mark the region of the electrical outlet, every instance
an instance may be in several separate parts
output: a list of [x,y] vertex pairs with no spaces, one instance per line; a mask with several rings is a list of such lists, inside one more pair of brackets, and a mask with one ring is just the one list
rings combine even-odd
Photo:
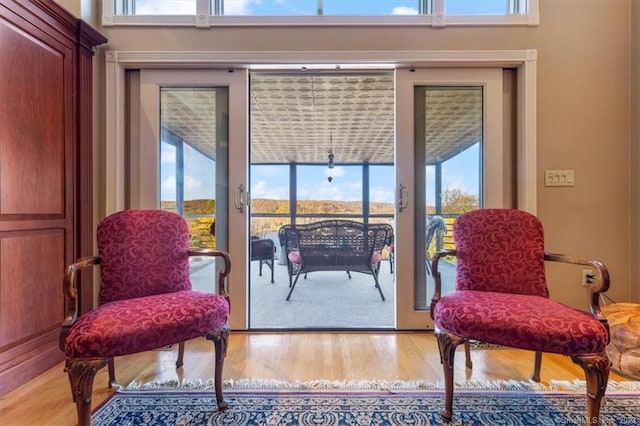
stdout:
[[582,287],[588,287],[593,283],[594,277],[594,271],[590,269],[586,269],[582,270],[582,279],[581,283]]

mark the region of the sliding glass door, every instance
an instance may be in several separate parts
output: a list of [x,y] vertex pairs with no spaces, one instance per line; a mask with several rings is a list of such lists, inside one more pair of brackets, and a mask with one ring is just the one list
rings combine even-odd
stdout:
[[[432,324],[429,313],[434,284],[430,266],[431,257],[436,250],[453,247],[452,225],[455,218],[466,211],[486,207],[501,207],[510,204],[505,186],[509,184],[505,171],[505,145],[503,137],[502,69],[448,69],[398,70],[396,98],[397,116],[396,160],[404,166],[396,169],[397,192],[395,257],[397,266],[397,329],[421,329]],[[447,259],[440,268],[444,293],[454,289],[455,259]]]
[[[230,276],[231,299],[235,301],[230,320],[232,328],[243,329],[247,327],[245,262],[247,246],[244,238],[230,238],[231,234],[246,233],[246,99],[246,74],[241,70],[231,73],[226,71],[144,70],[139,74],[139,86],[134,84],[138,79],[132,78],[132,86],[139,87],[139,104],[137,120],[132,120],[132,134],[130,146],[130,208],[159,208],[175,212],[185,217],[190,227],[190,247],[224,250],[229,252],[233,260],[233,272]],[[191,264],[191,280],[195,289],[203,291],[215,291],[216,275],[219,266],[205,258],[193,258]]]
[[[424,69],[317,76],[265,75],[253,91],[248,87],[249,76],[245,71],[185,70],[144,70],[130,76],[133,98],[139,99],[139,105],[132,105],[128,208],[166,208],[186,216],[192,227],[192,245],[228,250],[233,260],[230,289],[234,303],[230,325],[235,329],[280,327],[250,319],[249,308],[259,308],[265,299],[251,300],[251,288],[272,293],[281,287],[283,304],[289,287],[285,258],[273,224],[298,223],[336,216],[367,222],[388,222],[394,226],[395,238],[384,251],[381,272],[391,282],[384,303],[366,281],[366,296],[390,309],[385,325],[371,324],[370,328],[421,329],[430,324],[429,307],[434,288],[428,260],[435,250],[452,247],[451,226],[456,216],[470,209],[513,205],[510,140],[505,139],[509,111],[504,99],[503,69]],[[272,285],[269,269],[250,275],[249,236],[254,235],[275,242],[275,281]],[[344,316],[367,309],[383,312],[360,302]],[[194,264],[194,286],[207,270]],[[453,273],[443,274],[445,289],[453,287]],[[306,295],[302,286],[295,294],[297,298]],[[307,323],[302,328],[324,328]],[[275,310],[269,320],[285,311]],[[350,328],[336,323],[329,328]],[[300,328],[294,323],[280,328]],[[453,263],[442,266],[452,272]],[[365,323],[355,328],[369,328]],[[301,120],[312,116],[310,123]]]

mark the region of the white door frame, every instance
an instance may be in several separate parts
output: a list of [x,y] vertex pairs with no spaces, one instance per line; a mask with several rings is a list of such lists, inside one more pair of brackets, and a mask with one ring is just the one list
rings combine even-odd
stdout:
[[[228,143],[229,162],[228,167],[228,197],[236,194],[235,190],[246,180],[246,173],[247,153],[246,138],[247,78],[245,69],[232,73],[222,70],[190,69],[192,70],[160,69],[142,69],[140,76],[140,93],[138,137],[131,137],[130,186],[129,208],[160,209],[160,160],[159,156],[160,124],[160,88],[165,87],[228,87],[229,91],[228,129],[229,139],[219,143]],[[244,239],[228,238],[228,230],[241,230],[246,234],[246,209],[237,209],[234,205],[236,197],[216,201],[216,207],[222,209],[229,208],[217,214],[219,231],[218,241],[224,241],[228,248],[229,253],[246,253],[247,243]],[[235,269],[229,279],[229,296],[234,300],[246,299],[246,273],[236,255]],[[230,325],[240,328],[246,328],[248,311],[246,304],[235,304],[230,317]],[[216,186],[226,185],[216,177]],[[219,221],[223,214],[226,216],[224,221]],[[220,226],[225,226],[223,232]]]
[[[396,78],[396,161],[404,167],[396,167],[397,192],[400,196],[400,187],[404,187],[402,195],[402,209],[397,203],[395,212],[396,238],[394,249],[396,262],[396,328],[401,329],[419,329],[425,327],[433,328],[433,323],[428,310],[415,309],[415,292],[414,273],[417,261],[424,268],[424,254],[417,255],[414,241],[417,216],[415,204],[417,189],[414,155],[415,133],[414,87],[449,87],[462,86],[483,87],[482,145],[481,207],[509,207],[512,201],[504,199],[505,192],[504,187],[510,184],[504,170],[503,125],[503,71],[499,68],[418,68],[397,70]],[[433,280],[428,278],[426,284],[430,286]]]
[[[162,68],[191,68],[228,69],[249,68],[255,65],[292,66],[296,64],[333,64],[365,66],[390,68],[461,67],[507,67],[516,68],[518,72],[518,155],[517,208],[536,214],[537,203],[536,136],[536,74],[537,50],[479,51],[383,51],[317,52],[309,51],[273,52],[265,51],[231,52],[203,51],[193,52],[171,51],[105,51],[106,72],[105,77],[105,132],[104,145],[93,150],[97,153],[104,153],[104,181],[98,193],[102,194],[101,207],[97,214],[96,221],[110,213],[124,209],[126,204],[125,171],[125,107],[126,83],[125,74],[127,69]],[[246,300],[246,275],[241,264],[231,273],[230,284],[235,307],[232,311],[231,328],[241,330],[247,328],[246,308],[240,309],[240,300]],[[230,122],[230,145],[239,143],[247,149],[247,125],[238,124],[243,133],[231,132],[233,126]],[[229,200],[234,200],[236,188],[242,185],[247,189],[248,181],[246,175],[229,182]],[[229,246],[232,258],[242,259],[246,257],[246,244],[237,239],[241,247]],[[246,117],[249,109],[245,101],[244,105],[234,107]],[[230,120],[234,120],[234,114],[230,110]],[[230,210],[230,222],[233,214]]]

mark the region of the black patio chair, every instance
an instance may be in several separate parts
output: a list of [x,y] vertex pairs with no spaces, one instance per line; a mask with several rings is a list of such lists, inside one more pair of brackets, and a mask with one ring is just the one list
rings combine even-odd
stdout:
[[426,252],[425,259],[426,257],[426,267],[427,275],[431,275],[431,264],[432,260],[429,254],[429,248],[435,236],[437,242],[443,235],[447,232],[446,224],[443,217],[438,215],[435,215],[430,218],[427,225],[427,230],[425,240],[426,244],[425,248]]
[[264,263],[271,269],[271,283],[274,283],[274,269],[275,245],[274,241],[270,239],[261,239],[256,236],[251,236],[250,241],[250,261],[259,261],[259,276],[262,276],[262,267]]

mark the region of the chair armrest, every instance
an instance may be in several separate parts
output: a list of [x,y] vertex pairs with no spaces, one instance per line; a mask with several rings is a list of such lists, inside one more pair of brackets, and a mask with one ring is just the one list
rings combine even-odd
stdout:
[[596,281],[591,285],[588,288],[590,296],[590,311],[595,317],[606,325],[607,321],[605,317],[601,312],[599,303],[600,301],[600,294],[605,292],[609,289],[610,281],[608,270],[604,264],[597,260],[590,260],[568,255],[553,253],[545,253],[544,258],[547,261],[552,261],[572,264],[589,266],[597,270]]
[[77,271],[92,266],[100,264],[100,258],[96,256],[82,257],[68,266],[63,281],[64,313],[64,320],[62,324],[62,328],[59,341],[60,348],[64,351],[64,341],[69,330],[76,320],[78,316],[78,294],[76,282]]
[[195,250],[189,250],[188,255],[191,256],[198,256],[221,257],[224,262],[224,269],[219,272],[218,276],[218,280],[216,292],[221,295],[222,295],[230,302],[228,291],[226,278],[229,274],[231,270],[231,262],[229,254],[225,251],[210,250],[204,249],[199,249]]
[[436,252],[432,258],[431,269],[431,273],[434,279],[435,287],[430,307],[430,315],[433,320],[433,313],[436,303],[440,300],[441,296],[441,276],[438,270],[438,265],[441,258],[448,256],[455,256],[458,254],[454,248],[449,250],[443,250]]

